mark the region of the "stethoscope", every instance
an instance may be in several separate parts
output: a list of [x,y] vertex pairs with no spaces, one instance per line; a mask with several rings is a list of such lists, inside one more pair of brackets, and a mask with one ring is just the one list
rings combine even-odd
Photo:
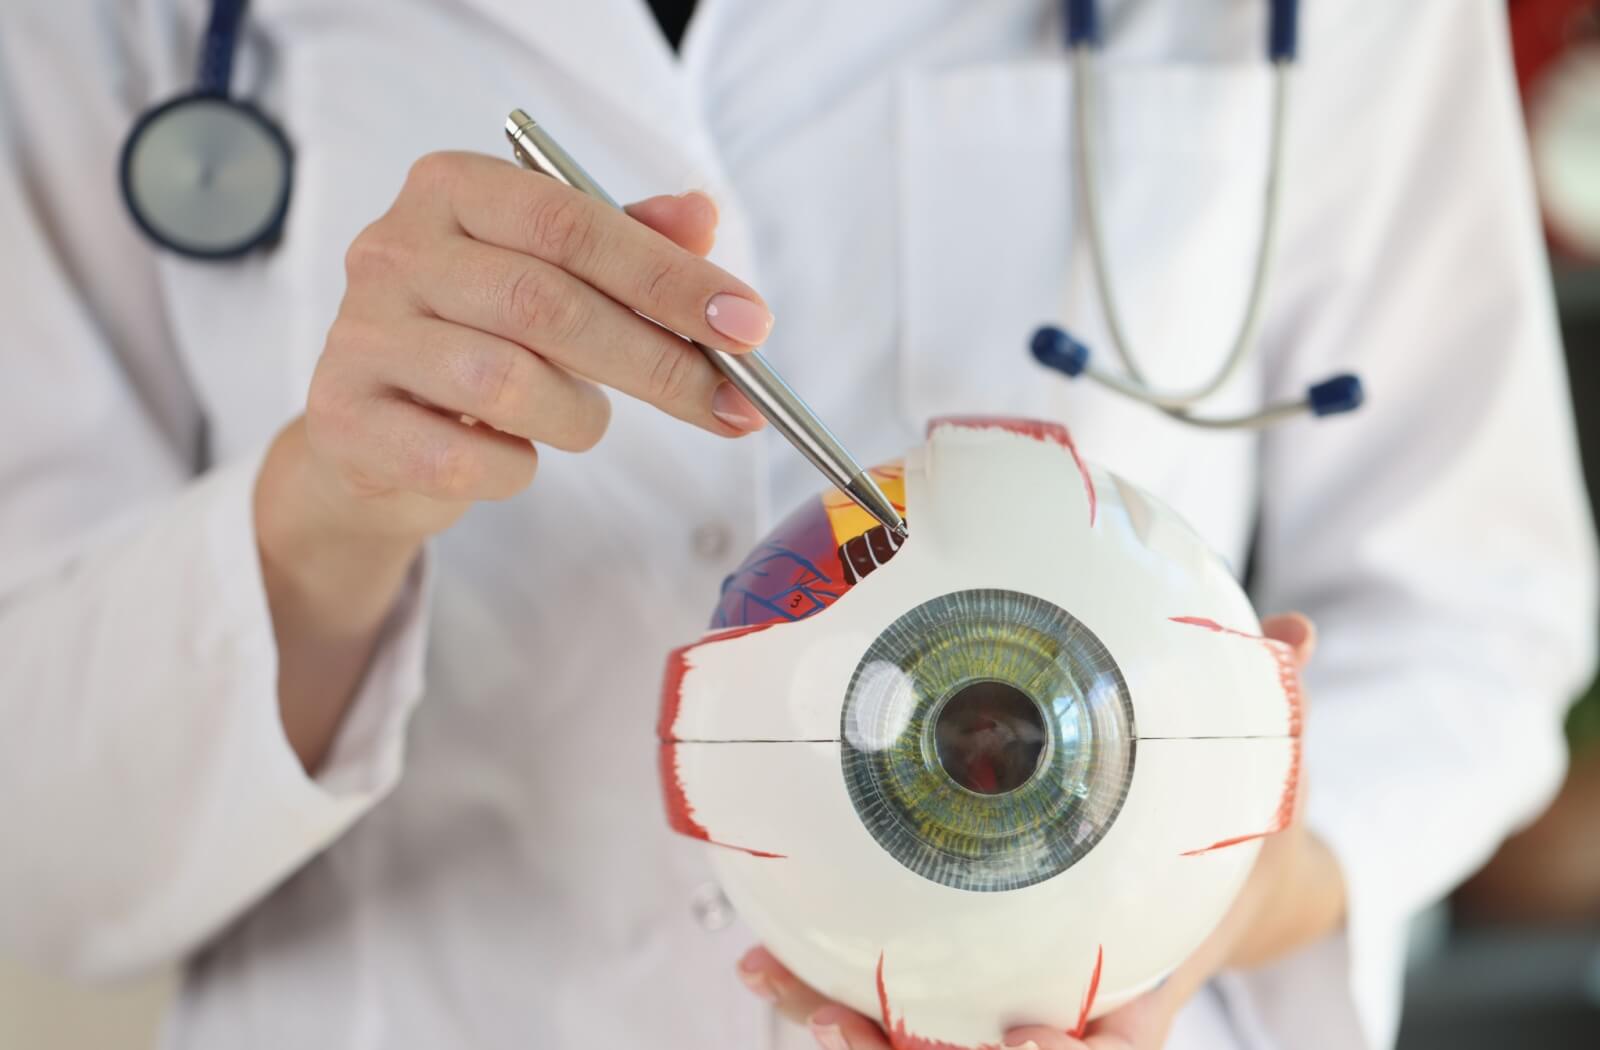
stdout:
[[291,145],[279,127],[252,105],[229,96],[234,58],[247,0],[214,0],[203,44],[195,90],[167,101],[144,114],[132,127],[121,153],[120,178],[125,203],[138,226],[156,244],[187,257],[209,260],[232,259],[274,242],[280,234],[289,204],[293,166]]
[[[196,90],[163,103],[140,118],[129,134],[121,158],[121,183],[127,206],[140,228],[157,244],[189,257],[213,260],[235,258],[278,239],[290,198],[294,156],[280,128],[253,106],[229,96],[232,67],[247,0],[214,0],[202,51]],[[1096,0],[1063,0],[1074,91],[1076,176],[1082,192],[1087,239],[1098,298],[1112,346],[1126,374],[1110,373],[1092,364],[1088,347],[1057,326],[1042,326],[1031,339],[1031,350],[1038,361],[1071,377],[1085,376],[1107,388],[1157,408],[1185,423],[1212,428],[1262,427],[1307,413],[1324,417],[1358,408],[1364,395],[1358,376],[1338,375],[1312,385],[1301,398],[1268,404],[1251,413],[1228,417],[1195,416],[1191,411],[1235,377],[1254,347],[1259,328],[1280,205],[1288,71],[1295,57],[1298,0],[1270,0],[1268,55],[1273,71],[1269,162],[1260,233],[1246,306],[1235,339],[1221,366],[1207,381],[1183,392],[1154,390],[1133,355],[1113,289],[1105,253],[1097,169],[1097,137],[1093,130],[1095,71],[1100,35]]]
[[1101,40],[1096,0],[1064,0],[1065,25],[1074,94],[1075,175],[1081,190],[1085,231],[1098,300],[1110,342],[1125,374],[1110,373],[1092,364],[1089,348],[1058,326],[1041,326],[1029,343],[1036,360],[1071,377],[1085,376],[1113,391],[1152,406],[1185,423],[1208,428],[1260,428],[1308,413],[1321,417],[1350,411],[1360,406],[1364,391],[1357,375],[1339,374],[1310,386],[1302,397],[1268,404],[1251,413],[1225,417],[1195,416],[1191,411],[1226,385],[1239,371],[1254,348],[1260,324],[1280,205],[1283,165],[1283,144],[1288,76],[1296,51],[1298,0],[1269,0],[1268,58],[1273,74],[1269,159],[1259,235],[1248,296],[1234,341],[1220,367],[1204,382],[1185,391],[1154,390],[1133,354],[1113,288],[1105,251],[1098,179],[1097,136],[1094,132],[1096,54]]

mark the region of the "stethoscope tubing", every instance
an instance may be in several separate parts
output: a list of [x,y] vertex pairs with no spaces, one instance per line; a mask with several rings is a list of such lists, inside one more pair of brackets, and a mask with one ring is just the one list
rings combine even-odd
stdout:
[[1236,378],[1258,343],[1282,206],[1291,67],[1297,51],[1299,0],[1268,0],[1267,53],[1272,72],[1269,142],[1258,237],[1246,300],[1235,334],[1219,367],[1204,381],[1184,391],[1155,389],[1135,352],[1119,305],[1105,243],[1099,176],[1099,137],[1096,129],[1098,54],[1101,36],[1097,0],[1063,0],[1064,26],[1070,65],[1073,114],[1072,167],[1077,185],[1095,292],[1111,347],[1121,365],[1122,375],[1094,365],[1087,347],[1056,326],[1042,326],[1031,339],[1032,352],[1041,363],[1071,377],[1085,376],[1107,389],[1160,410],[1175,419],[1197,427],[1217,429],[1262,428],[1305,414],[1330,415],[1356,409],[1365,397],[1358,377],[1339,374],[1312,385],[1302,397],[1271,402],[1251,412],[1226,416],[1195,416],[1192,411]]
[[1074,149],[1086,237],[1097,296],[1111,347],[1127,373],[1126,378],[1091,366],[1085,372],[1098,383],[1167,411],[1182,412],[1213,396],[1240,371],[1255,344],[1262,317],[1280,211],[1289,70],[1287,60],[1274,60],[1269,153],[1258,235],[1249,290],[1237,331],[1222,363],[1207,380],[1188,390],[1164,391],[1152,389],[1134,351],[1117,300],[1105,245],[1098,170],[1099,153],[1094,114],[1096,107],[1094,48],[1085,42],[1070,48],[1074,97]]

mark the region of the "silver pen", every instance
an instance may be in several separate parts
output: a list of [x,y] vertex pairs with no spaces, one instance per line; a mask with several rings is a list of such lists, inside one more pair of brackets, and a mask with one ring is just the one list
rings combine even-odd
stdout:
[[[872,478],[845,449],[821,421],[757,351],[732,355],[689,339],[789,442],[833,483],[894,534],[902,538],[907,534],[905,521]],[[595,182],[567,152],[525,112],[517,108],[508,118],[504,129],[519,163],[619,209],[620,205]]]

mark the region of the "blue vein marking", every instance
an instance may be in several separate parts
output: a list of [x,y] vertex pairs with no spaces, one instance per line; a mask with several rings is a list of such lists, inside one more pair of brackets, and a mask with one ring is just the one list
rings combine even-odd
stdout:
[[[722,582],[722,600],[713,621],[713,628],[730,626],[729,618],[721,609],[730,593],[741,597],[742,601],[738,611],[749,623],[748,612],[751,603],[784,620],[795,621],[814,614],[828,605],[824,598],[837,599],[838,595],[814,589],[817,584],[834,584],[833,579],[808,560],[791,549],[775,544],[764,544],[737,570]],[[731,588],[733,580],[746,575],[752,575],[760,579],[770,579],[778,575],[769,568],[779,561],[796,566],[802,571],[801,581],[775,595],[766,596],[758,595],[748,588]],[[803,594],[812,604],[797,616],[778,604],[797,593]]]

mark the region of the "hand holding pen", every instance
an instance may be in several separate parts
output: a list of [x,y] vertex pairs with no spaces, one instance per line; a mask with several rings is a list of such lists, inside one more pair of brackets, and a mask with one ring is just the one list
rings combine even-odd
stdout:
[[[317,470],[353,528],[422,538],[447,528],[471,501],[508,497],[529,484],[537,464],[536,444],[583,452],[599,441],[611,417],[606,388],[628,394],[717,435],[733,437],[761,428],[764,419],[707,357],[662,324],[732,356],[746,354],[767,335],[772,320],[759,294],[705,259],[716,223],[715,207],[702,195],[650,197],[624,212],[488,156],[452,153],[429,155],[415,165],[393,206],[357,238],[347,253],[348,286],[310,390],[305,430]],[[487,425],[462,426],[462,415]]]
[[[347,287],[310,386],[305,413],[282,431],[263,458],[253,491],[254,528],[278,649],[279,707],[286,736],[305,769],[315,770],[326,754],[384,623],[425,539],[450,527],[474,501],[512,497],[534,480],[539,445],[580,452],[597,443],[611,419],[607,388],[627,393],[715,434],[732,437],[760,428],[763,419],[700,351],[639,314],[644,312],[734,356],[764,339],[771,320],[755,291],[700,257],[711,245],[716,209],[701,196],[651,198],[621,212],[493,157],[435,153],[416,163],[392,206],[356,237],[346,253]],[[529,551],[529,560],[581,556],[575,551]]]
[[[907,534],[904,520],[876,483],[804,402],[758,352],[735,356],[652,313],[665,326],[684,335],[760,412],[776,429],[830,481],[893,533],[903,537]],[[505,132],[520,163],[615,209],[619,205],[550,135],[522,110],[514,110],[506,121]],[[706,305],[707,316],[716,328],[718,309],[715,299]]]

